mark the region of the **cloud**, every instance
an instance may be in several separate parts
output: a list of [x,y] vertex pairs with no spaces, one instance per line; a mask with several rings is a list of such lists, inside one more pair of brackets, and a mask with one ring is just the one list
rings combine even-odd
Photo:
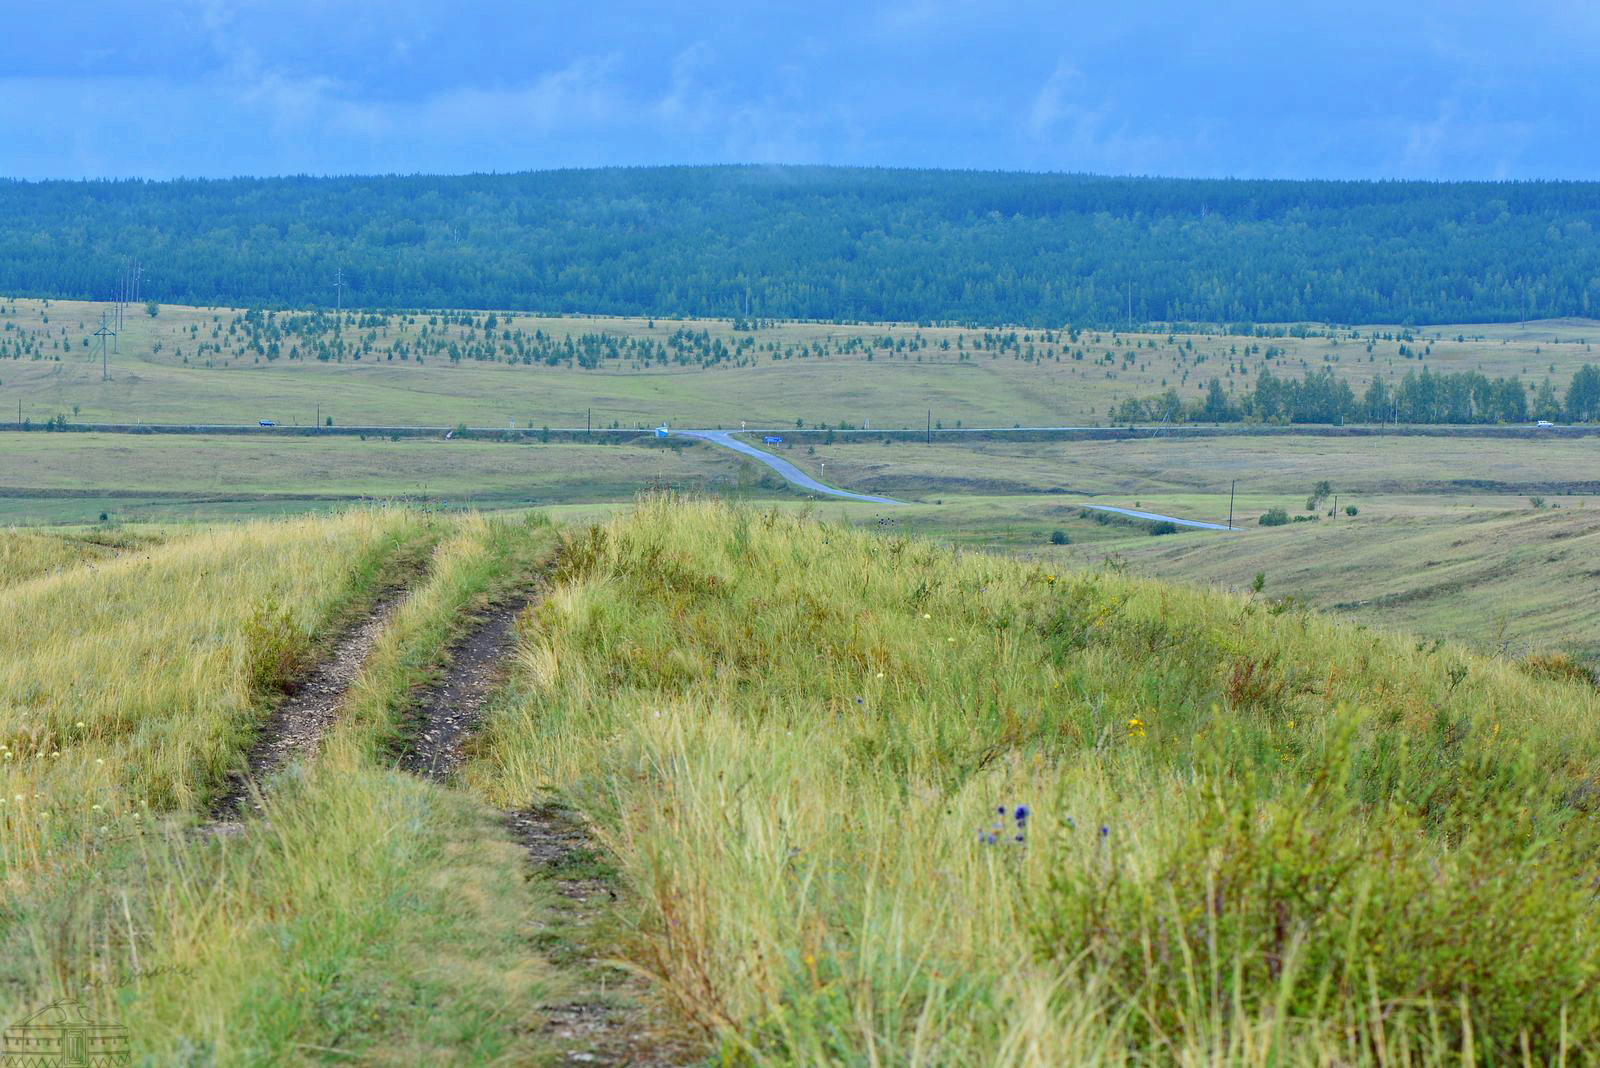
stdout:
[[1086,109],[1081,102],[1085,78],[1075,66],[1062,61],[1053,71],[1034,95],[1026,123],[1028,129],[1037,137],[1043,137],[1051,133],[1057,126],[1070,122],[1079,132],[1098,123],[1104,113],[1093,109]]

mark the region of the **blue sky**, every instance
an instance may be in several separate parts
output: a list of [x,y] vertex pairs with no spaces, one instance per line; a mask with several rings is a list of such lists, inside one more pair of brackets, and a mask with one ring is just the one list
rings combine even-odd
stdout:
[[1237,0],[1097,4],[950,0],[798,4],[609,2],[565,3],[404,0],[57,0],[8,10],[0,40],[0,175],[20,178],[503,171],[617,164],[783,162],[1245,177],[1600,178],[1600,4],[1597,0],[1264,2]]

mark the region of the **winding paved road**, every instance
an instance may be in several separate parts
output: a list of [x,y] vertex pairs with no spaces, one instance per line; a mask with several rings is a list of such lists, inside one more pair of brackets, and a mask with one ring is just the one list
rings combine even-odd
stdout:
[[775,471],[792,484],[812,492],[849,500],[885,504],[900,504],[904,503],[891,498],[857,493],[828,486],[816,480],[788,461],[738,440],[730,432],[717,430],[672,430],[673,435],[703,440],[752,457]]
[[[906,503],[892,498],[863,494],[828,486],[811,477],[791,462],[734,438],[731,432],[719,430],[671,430],[670,434],[706,441],[748,456],[768,466],[792,484],[815,493],[848,500],[895,505]],[[1211,530],[1229,530],[1225,525],[1106,505],[1083,502],[1080,507],[1156,522],[1168,522],[1187,528]]]

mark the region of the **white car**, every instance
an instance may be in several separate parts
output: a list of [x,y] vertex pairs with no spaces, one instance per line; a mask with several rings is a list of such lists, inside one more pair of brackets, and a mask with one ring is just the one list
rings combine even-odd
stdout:
[[1546,429],[1554,427],[1554,422],[1547,420],[1539,420],[1536,424],[1536,428]]

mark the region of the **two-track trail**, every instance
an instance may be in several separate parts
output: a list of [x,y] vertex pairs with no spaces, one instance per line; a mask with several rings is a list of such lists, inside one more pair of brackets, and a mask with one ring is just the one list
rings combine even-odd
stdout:
[[400,766],[415,774],[439,782],[447,781],[463,762],[463,746],[480,723],[489,698],[505,677],[508,661],[516,646],[516,621],[532,600],[532,593],[520,592],[495,605],[478,617],[452,646],[445,676],[421,695],[413,717],[409,743],[403,749]]
[[[560,996],[540,1008],[547,1021],[542,1036],[569,1063],[660,1068],[693,1062],[694,1058],[680,1046],[661,1040],[640,1002],[642,983],[637,977],[606,960],[596,947],[604,942],[595,929],[607,919],[619,898],[601,861],[599,845],[578,815],[555,806],[503,812],[504,826],[527,853],[530,879],[543,881],[554,891],[554,906],[536,919],[530,937],[558,969]],[[521,592],[484,611],[452,645],[445,675],[417,698],[409,743],[402,751],[400,766],[441,785],[448,782],[465,761],[464,747],[483,720],[485,709],[507,677],[518,639],[518,620],[534,599],[534,593]]]
[[271,775],[294,759],[314,755],[324,735],[335,722],[350,687],[359,676],[371,650],[405,600],[408,591],[399,588],[385,595],[364,619],[341,634],[327,655],[312,666],[268,716],[241,769],[230,774],[223,791],[210,808],[210,820],[217,825],[233,825],[244,815],[263,806],[259,789]]

